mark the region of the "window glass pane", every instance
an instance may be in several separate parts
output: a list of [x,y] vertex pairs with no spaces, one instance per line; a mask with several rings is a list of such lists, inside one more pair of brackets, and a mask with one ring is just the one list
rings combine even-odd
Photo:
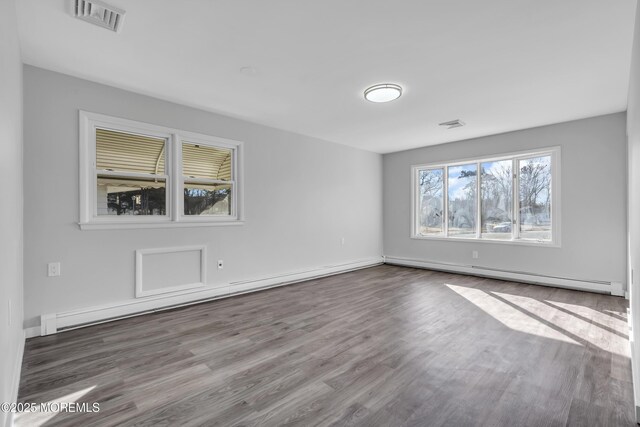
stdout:
[[477,164],[467,164],[469,165],[452,166],[448,168],[448,236],[470,237],[474,237],[476,232],[476,214],[477,210],[476,199],[476,194]]
[[512,239],[513,184],[512,163],[511,159],[510,160],[496,161],[485,162],[481,164],[481,233],[482,238],[494,239]]
[[551,240],[551,156],[541,156],[541,157],[519,160],[519,207],[520,229],[520,237],[524,239],[547,240]]
[[185,182],[184,187],[184,215],[191,215],[208,216],[215,215],[231,215],[231,185],[227,184],[207,184],[189,183]]
[[163,180],[105,176],[98,175],[97,180],[97,216],[120,215],[166,215],[166,182]]
[[164,175],[165,171],[165,139],[139,135],[98,128],[96,132],[96,169],[101,170],[127,172],[133,172]]
[[432,169],[430,170],[421,170],[418,172],[419,188],[418,235],[427,235],[442,234],[444,230],[443,203],[444,181],[444,169]]
[[233,150],[225,148],[215,147],[184,142],[182,146],[183,168],[183,175],[188,178],[198,178],[231,181],[232,173],[232,156]]

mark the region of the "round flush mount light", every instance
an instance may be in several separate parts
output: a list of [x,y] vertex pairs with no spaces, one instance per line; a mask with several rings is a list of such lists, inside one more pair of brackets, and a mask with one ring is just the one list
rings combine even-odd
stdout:
[[402,95],[402,87],[396,84],[386,83],[372,86],[368,88],[364,91],[364,96],[367,100],[372,102],[379,103],[389,102],[394,100],[398,98]]

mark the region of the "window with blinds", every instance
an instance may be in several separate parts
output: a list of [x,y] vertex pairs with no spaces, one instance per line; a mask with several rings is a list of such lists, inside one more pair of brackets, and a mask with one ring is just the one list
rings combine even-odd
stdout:
[[167,140],[143,135],[121,132],[108,129],[96,128],[95,133],[96,140],[97,206],[97,215],[167,215],[167,176],[165,172],[165,157]]
[[242,146],[240,142],[91,113],[80,112],[81,138],[80,150],[81,172],[80,192],[81,196],[80,228],[107,228],[129,223],[131,229],[136,224],[172,224],[176,225],[211,224],[219,225],[240,221],[239,190],[239,154]]
[[233,188],[232,175],[232,165],[233,153],[231,149],[201,145],[187,142],[182,142],[182,165],[184,185],[184,215],[231,215],[231,196]]

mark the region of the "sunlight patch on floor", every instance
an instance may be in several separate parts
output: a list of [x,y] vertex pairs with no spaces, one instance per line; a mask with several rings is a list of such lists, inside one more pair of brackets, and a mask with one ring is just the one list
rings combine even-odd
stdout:
[[598,311],[590,307],[574,304],[549,300],[544,300],[548,303],[581,316],[586,317],[602,324],[609,325],[612,327],[622,327],[623,329],[627,327],[627,321],[623,319],[624,313],[607,310]]
[[[20,427],[20,426],[31,427],[39,427],[44,425],[58,414],[58,412],[24,412],[16,415],[15,420],[15,426]],[[45,404],[56,406],[63,403],[74,403],[97,387],[96,386],[92,386],[50,401]]]
[[[580,343],[551,327],[533,318],[529,315],[514,307],[507,303],[493,297],[486,292],[480,289],[466,287],[446,284],[447,287],[469,301],[507,327],[514,330],[539,336],[558,340],[580,345]],[[523,303],[520,300],[518,304]]]
[[[539,336],[563,341],[585,346],[591,346],[629,358],[628,339],[626,333],[625,322],[586,306],[538,299],[510,293],[487,291],[480,289],[446,284],[446,286],[475,305],[498,321],[511,329]],[[595,341],[601,344],[596,346]]]
[[[547,322],[575,339],[594,347],[623,356],[628,357],[629,353],[628,335],[624,332],[627,323],[621,323],[610,316],[585,305],[571,304],[546,300],[542,300],[505,293],[489,292],[516,305],[542,321]],[[600,345],[594,345],[596,341]]]

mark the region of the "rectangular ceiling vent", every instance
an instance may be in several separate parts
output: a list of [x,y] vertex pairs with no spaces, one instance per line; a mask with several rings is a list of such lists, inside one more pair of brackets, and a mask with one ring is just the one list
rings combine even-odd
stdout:
[[446,121],[448,122],[439,123],[439,126],[444,126],[448,128],[446,129],[451,129],[461,127],[465,125],[466,124],[459,119],[454,119],[456,120]]
[[78,18],[94,24],[111,30],[117,32],[120,30],[124,19],[125,11],[121,9],[111,6],[99,0],[74,0],[75,4],[75,16]]

